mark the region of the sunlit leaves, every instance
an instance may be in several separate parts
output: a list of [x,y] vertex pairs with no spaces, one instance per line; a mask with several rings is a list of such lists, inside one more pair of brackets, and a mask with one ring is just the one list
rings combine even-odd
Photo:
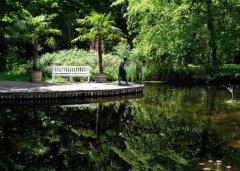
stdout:
[[44,42],[52,48],[55,48],[55,41],[53,36],[49,36],[48,38],[48,35],[61,35],[61,31],[50,27],[50,23],[53,16],[49,15],[49,16],[42,15],[34,17],[29,13],[24,13],[20,13],[18,18],[13,21],[13,25],[8,27],[7,30],[7,35],[9,35],[9,38],[17,38],[15,35],[16,33],[22,35],[20,36],[24,37],[28,36],[28,41],[30,42],[33,36],[34,38],[34,36],[41,37],[39,36],[47,37],[46,42]]
[[8,22],[10,23],[14,20],[13,19],[6,15],[2,16],[4,17],[0,17],[3,19],[0,19],[4,22]]
[[46,41],[45,42],[47,45],[53,49],[56,47],[56,45],[55,47],[56,43],[54,37],[47,37]]
[[46,32],[50,34],[59,35],[61,35],[61,33],[62,35],[61,30],[57,29],[49,28]]
[[[99,36],[101,36],[103,39],[105,35],[106,36],[109,38],[116,38],[120,37],[121,30],[116,28],[116,27],[111,26],[114,24],[114,21],[110,20],[111,14],[112,13],[110,13],[106,15],[97,13],[98,12],[93,12],[89,15],[82,19],[78,19],[77,22],[81,27],[74,29],[80,33],[80,35],[76,38],[72,40],[72,43],[76,43],[77,41],[94,40]],[[114,36],[111,35],[115,34],[114,35]]]
[[115,0],[112,4],[112,6],[116,6],[121,4],[125,2],[127,0]]
[[[97,48],[99,63],[98,62],[99,69],[99,73],[103,73],[102,55],[103,51],[102,46],[104,46],[104,41],[107,37],[108,39],[112,38],[112,39],[116,37],[119,38],[121,37],[121,31],[119,30],[115,31],[117,30],[112,26],[114,23],[110,18],[111,17],[111,13],[107,14],[107,15],[95,12],[93,12],[88,16],[87,16],[82,19],[77,20],[81,27],[76,29],[80,34],[70,42],[75,43],[79,41],[84,41],[89,40],[93,42],[97,42]],[[114,36],[108,36],[112,34],[116,35]]]
[[75,130],[77,129],[71,129],[72,131],[73,132],[77,134],[79,136],[87,137],[96,138],[96,135],[94,131],[92,130],[79,129]]
[[[207,1],[169,1],[147,0],[135,1],[137,0],[129,0],[128,12],[127,12],[129,32],[135,37],[134,41],[135,47],[150,61],[154,63],[158,62],[155,69],[157,72],[159,67],[165,68],[163,67],[171,68],[175,62],[179,66],[187,66],[186,63],[191,63],[208,65],[213,58],[211,53],[214,46],[209,42],[215,42],[217,49],[217,59],[220,63],[224,63],[228,61],[232,61],[233,57],[238,55],[239,49],[236,42],[239,42],[239,36],[234,35],[234,33],[238,32],[239,18],[237,14],[240,10],[237,6],[240,4],[235,1],[228,2],[216,1],[212,1],[211,8],[207,9]],[[212,32],[209,28],[208,24],[211,19],[213,26]],[[211,37],[212,33],[213,30],[215,37]],[[149,64],[153,67],[153,64]]]

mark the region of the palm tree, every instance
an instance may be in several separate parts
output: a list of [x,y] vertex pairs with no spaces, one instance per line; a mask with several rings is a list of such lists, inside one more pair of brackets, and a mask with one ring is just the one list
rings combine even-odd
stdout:
[[53,19],[54,15],[47,15],[49,16],[42,15],[34,17],[29,13],[27,12],[28,13],[21,14],[21,19],[18,18],[13,24],[13,25],[7,28],[7,33],[8,33],[7,37],[18,41],[31,42],[33,51],[33,67],[32,65],[33,72],[35,71],[39,71],[38,62],[39,53],[38,55],[39,44],[39,40],[43,38],[45,38],[45,44],[52,48],[55,48],[55,40],[53,36],[51,35],[60,35],[61,31],[57,29],[51,28],[50,23],[51,25],[51,20]]
[[72,40],[72,44],[79,41],[83,41],[87,40],[96,41],[97,43],[98,60],[99,74],[103,74],[102,55],[103,51],[102,48],[103,40],[121,39],[121,30],[113,26],[114,25],[114,21],[110,20],[111,14],[112,13],[110,13],[106,15],[97,13],[98,12],[92,12],[90,15],[85,17],[85,18],[76,20],[77,21],[79,25],[84,27],[76,28],[76,29],[80,34],[79,36]]

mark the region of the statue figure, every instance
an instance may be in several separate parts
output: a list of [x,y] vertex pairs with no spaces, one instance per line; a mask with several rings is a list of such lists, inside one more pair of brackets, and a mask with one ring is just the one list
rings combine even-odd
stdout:
[[125,64],[127,60],[126,56],[125,58],[124,56],[123,61],[121,61],[119,68],[119,73],[118,77],[119,85],[121,85],[121,81],[125,81],[127,86],[128,84],[126,77],[126,70],[124,68]]

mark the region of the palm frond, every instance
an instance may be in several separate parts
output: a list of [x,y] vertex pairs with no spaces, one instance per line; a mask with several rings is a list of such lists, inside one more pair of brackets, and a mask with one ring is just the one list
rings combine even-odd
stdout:
[[52,15],[48,15],[44,16],[47,18],[44,20],[48,21],[52,21],[56,16],[57,18],[57,14],[50,14]]
[[[79,36],[71,41],[73,42],[89,40],[94,40],[96,37],[97,36],[101,35],[103,38],[106,37],[111,40],[115,38],[117,39],[121,39],[119,37],[122,35],[121,30],[117,28],[112,26],[114,23],[114,21],[110,20],[111,16],[111,12],[106,15],[95,12],[92,12],[89,16],[85,16],[84,19],[81,19],[77,20],[78,24],[82,25],[81,26],[80,28],[74,29],[80,33],[80,36]],[[91,27],[91,29],[87,29],[90,27]]]
[[77,37],[71,41],[71,43],[75,43],[81,41],[82,39],[82,35],[81,35]]
[[88,32],[90,33],[87,33],[83,35],[82,36],[82,40],[81,41],[89,40],[93,40],[95,37],[95,33]]
[[61,30],[57,29],[49,28],[51,29],[47,30],[47,32],[55,35],[62,35],[62,34]]
[[56,45],[55,38],[53,37],[47,37],[47,40],[46,38],[45,44],[49,46],[50,48],[55,49]]
[[87,31],[87,29],[85,28],[76,28],[75,30],[81,34],[85,34]]
[[101,30],[101,34],[106,35],[104,34],[108,33],[109,30],[106,28],[102,28]]
[[87,20],[85,19],[77,19],[77,23],[81,25],[82,25],[86,24]]
[[107,36],[107,40],[111,40],[114,39],[114,34],[110,34]]
[[122,4],[127,0],[117,0],[113,2],[111,6],[112,7]]
[[111,16],[111,13],[107,13],[109,14],[105,17],[103,17],[103,21],[102,25],[105,27],[111,23],[109,22],[113,22],[109,20]]

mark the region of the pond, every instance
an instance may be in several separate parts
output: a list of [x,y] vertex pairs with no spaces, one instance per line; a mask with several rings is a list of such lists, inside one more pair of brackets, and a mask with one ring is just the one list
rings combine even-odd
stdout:
[[144,96],[134,99],[125,99],[99,103],[81,104],[56,104],[47,103],[35,105],[1,105],[0,110],[0,170],[122,170],[201,170],[209,167],[213,170],[240,170],[240,91],[234,86],[233,101],[231,93],[226,87],[189,87],[160,84],[145,84]]

